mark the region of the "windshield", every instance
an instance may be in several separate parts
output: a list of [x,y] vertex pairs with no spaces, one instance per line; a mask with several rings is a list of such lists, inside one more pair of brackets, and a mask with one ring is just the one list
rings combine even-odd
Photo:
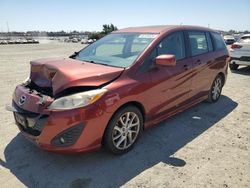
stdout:
[[119,33],[117,34],[110,34],[81,50],[75,57],[75,59],[83,61],[111,66],[120,67],[126,67],[130,66],[143,51],[153,40],[158,34],[153,34],[131,33]]

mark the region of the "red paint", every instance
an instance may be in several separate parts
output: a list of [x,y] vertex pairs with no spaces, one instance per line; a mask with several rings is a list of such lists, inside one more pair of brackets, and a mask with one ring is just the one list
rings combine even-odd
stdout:
[[175,66],[176,64],[176,62],[175,55],[158,55],[160,56],[156,57],[156,64],[166,66]]
[[[70,87],[85,86],[99,86],[105,83],[114,79],[120,75],[124,69],[122,68],[118,68],[105,66],[84,62],[80,62],[76,60],[68,58],[62,59],[43,59],[31,61],[31,73],[30,78],[38,85],[42,87],[51,87],[52,85],[54,95],[65,89]],[[49,76],[49,73],[51,73],[52,76]]]
[[[146,70],[140,70],[145,59],[153,48],[164,38],[174,31],[184,30],[213,31],[206,28],[186,26],[158,26],[154,27],[144,27],[124,29],[116,32],[127,32],[160,33],[157,37],[143,52],[131,66],[125,69],[110,67],[88,63],[80,63],[73,59],[44,59],[31,62],[31,77],[35,82],[44,86],[53,86],[53,95],[69,87],[82,86],[99,86],[110,81],[105,87],[108,91],[97,101],[92,105],[82,108],[70,110],[59,111],[47,110],[48,103],[43,106],[38,104],[39,98],[37,95],[29,94],[27,89],[20,85],[16,87],[15,94],[13,99],[18,106],[25,110],[41,114],[49,114],[49,119],[44,129],[40,135],[36,137],[23,132],[23,135],[43,149],[51,151],[67,153],[92,151],[100,148],[103,135],[106,127],[113,114],[123,105],[131,102],[135,102],[141,106],[144,113],[145,121],[144,127],[147,128],[206,99],[212,82],[219,73],[223,74],[226,80],[228,58],[229,56],[227,50],[216,51],[193,57],[188,57],[179,61],[173,66],[167,66],[155,65]],[[61,132],[78,123],[83,123],[85,127],[80,137],[73,146],[65,147],[56,147],[51,144],[51,140]],[[29,102],[22,106],[18,104],[18,100],[22,95],[26,95]],[[53,97],[49,100],[53,101]]]

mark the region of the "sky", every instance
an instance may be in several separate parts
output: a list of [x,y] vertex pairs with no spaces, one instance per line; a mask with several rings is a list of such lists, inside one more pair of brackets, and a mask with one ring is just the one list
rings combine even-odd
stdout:
[[136,26],[159,25],[195,25],[204,26],[220,30],[250,30],[250,0],[162,0],[125,0],[121,1],[117,0],[34,0],[0,0],[0,31],[8,31],[8,25],[10,31],[27,31],[31,30],[50,31],[71,31],[75,30],[82,31],[98,31],[102,30],[102,25],[112,23],[119,28]]

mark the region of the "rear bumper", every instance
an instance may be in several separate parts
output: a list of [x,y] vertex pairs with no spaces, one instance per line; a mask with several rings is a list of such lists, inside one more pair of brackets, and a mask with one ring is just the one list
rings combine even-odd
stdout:
[[230,64],[245,65],[250,65],[250,56],[242,56],[240,57],[231,57],[231,59]]
[[250,52],[249,50],[241,49],[231,49],[230,51],[230,55],[231,59],[230,64],[245,65],[250,65]]

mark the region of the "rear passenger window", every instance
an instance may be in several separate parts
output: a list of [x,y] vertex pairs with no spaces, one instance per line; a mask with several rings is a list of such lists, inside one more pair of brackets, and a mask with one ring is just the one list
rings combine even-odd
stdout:
[[189,33],[188,31],[189,42],[190,40],[191,50],[192,56],[194,56],[206,53],[209,51],[206,37],[206,33],[205,32],[191,31]]
[[218,50],[225,49],[226,47],[225,43],[222,37],[219,33],[211,33],[213,37],[214,41],[215,49]]
[[185,52],[185,46],[183,34],[182,32],[176,32],[172,34],[171,34],[161,41],[161,42],[157,47],[157,49],[158,55],[167,54],[171,54],[175,55],[176,59],[177,60],[178,60],[182,59],[186,57]]

